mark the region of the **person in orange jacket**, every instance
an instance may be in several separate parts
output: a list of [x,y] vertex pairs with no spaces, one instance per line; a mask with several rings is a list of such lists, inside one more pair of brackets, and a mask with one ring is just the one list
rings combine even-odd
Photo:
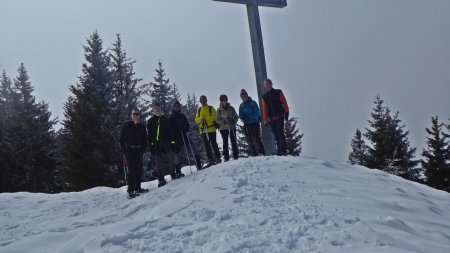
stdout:
[[285,132],[284,125],[284,121],[288,121],[289,117],[289,109],[287,101],[281,89],[273,89],[273,82],[269,79],[264,80],[264,85],[267,91],[263,94],[262,101],[263,121],[264,125],[270,124],[273,133],[274,133],[277,144],[277,155],[287,155],[286,142]]

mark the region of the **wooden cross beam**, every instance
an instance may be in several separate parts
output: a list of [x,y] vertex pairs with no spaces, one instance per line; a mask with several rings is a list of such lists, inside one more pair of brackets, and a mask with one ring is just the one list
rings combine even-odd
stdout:
[[227,2],[231,3],[248,4],[255,4],[259,6],[271,7],[275,7],[282,8],[287,6],[286,0],[255,0],[257,1],[251,0],[212,0],[214,1]]
[[[262,103],[262,97],[265,91],[264,85],[264,81],[267,77],[267,74],[265,58],[260,20],[258,6],[273,7],[282,8],[287,6],[286,0],[213,0],[213,1],[234,3],[241,4],[245,4],[247,8],[248,19],[250,31],[253,56],[258,97],[260,108]],[[274,138],[269,127],[265,126],[262,123],[263,141],[266,155],[271,155],[276,152],[274,142]]]

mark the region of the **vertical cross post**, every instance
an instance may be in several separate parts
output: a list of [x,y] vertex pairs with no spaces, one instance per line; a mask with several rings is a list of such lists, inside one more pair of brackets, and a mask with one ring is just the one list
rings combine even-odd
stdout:
[[[212,0],[217,1],[235,3],[246,4],[251,40],[256,81],[258,96],[258,100],[262,116],[262,97],[265,91],[264,85],[264,81],[267,77],[267,73],[264,50],[261,26],[258,6],[278,7],[281,8],[286,6],[286,0]],[[275,153],[274,144],[274,139],[269,127],[262,125],[263,141],[266,155],[270,155]]]

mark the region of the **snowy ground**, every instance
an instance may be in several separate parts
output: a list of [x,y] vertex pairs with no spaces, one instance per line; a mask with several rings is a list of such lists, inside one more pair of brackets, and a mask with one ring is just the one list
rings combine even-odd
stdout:
[[151,192],[132,200],[126,199],[126,189],[97,188],[77,193],[65,193],[52,195],[23,193],[0,194],[0,253],[27,252],[45,253],[50,252],[70,253],[93,252],[312,252],[414,252],[439,253],[450,252],[450,194],[432,189],[382,172],[361,167],[306,158],[280,157],[259,157],[228,162],[191,174],[188,168],[184,168],[187,176],[158,189],[155,182],[145,183]]

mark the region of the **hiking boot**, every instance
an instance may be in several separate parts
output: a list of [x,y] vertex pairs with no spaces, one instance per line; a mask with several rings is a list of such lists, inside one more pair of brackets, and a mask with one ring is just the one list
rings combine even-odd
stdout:
[[139,193],[145,193],[149,191],[149,189],[147,189],[141,188],[136,191]]
[[171,175],[170,175],[172,180],[174,180],[180,178],[180,174],[176,173],[171,173]]
[[139,194],[139,193],[134,191],[132,192],[128,192],[128,198],[131,198],[129,199],[134,198],[140,195]]
[[166,180],[162,179],[164,180],[159,180],[158,185],[158,187],[161,187],[167,184]]

